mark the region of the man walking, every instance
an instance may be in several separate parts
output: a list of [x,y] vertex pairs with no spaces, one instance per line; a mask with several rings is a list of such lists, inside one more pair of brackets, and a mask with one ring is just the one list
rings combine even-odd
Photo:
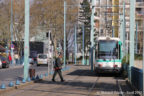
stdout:
[[61,56],[63,55],[59,54],[55,61],[54,68],[54,72],[53,76],[52,81],[55,82],[55,78],[57,73],[58,73],[62,83],[63,81],[64,83],[64,79],[63,79],[61,70],[62,68],[62,63],[60,59],[63,57]]

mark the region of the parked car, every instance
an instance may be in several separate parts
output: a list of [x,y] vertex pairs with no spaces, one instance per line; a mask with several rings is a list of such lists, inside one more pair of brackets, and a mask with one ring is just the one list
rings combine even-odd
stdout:
[[9,68],[9,61],[7,57],[1,56],[0,55],[0,59],[2,64],[2,68]]
[[46,54],[38,54],[37,61],[37,66],[39,66],[43,64],[46,64],[47,66],[48,62],[48,58]]

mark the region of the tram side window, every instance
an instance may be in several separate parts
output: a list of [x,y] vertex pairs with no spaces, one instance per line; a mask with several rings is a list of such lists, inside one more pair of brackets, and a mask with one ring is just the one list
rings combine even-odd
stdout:
[[119,59],[121,59],[121,45],[119,45]]

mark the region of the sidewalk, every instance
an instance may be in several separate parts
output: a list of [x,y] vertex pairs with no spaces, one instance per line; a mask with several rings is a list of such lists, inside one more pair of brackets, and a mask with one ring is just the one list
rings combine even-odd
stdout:
[[[46,77],[41,81],[35,82],[34,84],[30,85],[27,86],[22,88],[11,91],[5,94],[0,95],[1,96],[82,96],[87,94],[88,92],[88,88],[86,87],[91,87],[91,83],[95,81],[95,79],[93,79],[97,77],[93,77],[90,78],[94,78],[90,81],[89,80],[87,77],[84,79],[85,76],[81,76],[81,79],[80,77],[79,79],[81,73],[82,74],[83,74],[84,71],[83,71],[80,73],[78,73],[77,72],[77,71],[79,68],[86,69],[87,71],[88,67],[89,66],[84,67],[78,66],[69,66],[71,67],[70,70],[65,71],[61,72],[63,73],[63,76],[66,81],[64,82],[60,82],[60,80],[58,76],[56,78],[56,82],[53,82],[51,81],[52,75],[50,75],[47,77]],[[85,82],[80,82],[83,80]],[[77,74],[79,75],[76,75],[76,72]],[[91,82],[90,84],[89,82],[90,82]]]
[[[119,96],[119,94],[112,94],[106,95],[108,94],[103,94],[104,92],[111,92],[111,93],[115,92],[119,92],[119,87],[117,82],[119,81],[119,83],[122,89],[122,91],[127,92],[131,92],[131,88],[128,87],[124,79],[109,75],[95,76],[95,73],[90,70],[90,66],[75,66],[71,65],[69,70],[61,72],[63,73],[63,76],[66,81],[64,82],[60,82],[60,80],[58,76],[57,75],[56,82],[52,82],[51,79],[52,79],[52,75],[50,75],[46,77],[43,78],[43,80],[34,82],[35,83],[28,83],[29,85],[13,90],[0,95],[1,96]],[[128,96],[133,96],[131,95],[125,95]],[[103,92],[102,95],[101,93],[102,92]],[[101,95],[99,95],[100,93]]]

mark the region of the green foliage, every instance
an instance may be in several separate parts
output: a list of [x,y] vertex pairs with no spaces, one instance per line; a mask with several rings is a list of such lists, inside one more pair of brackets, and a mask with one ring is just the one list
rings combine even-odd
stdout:
[[[127,78],[128,77],[128,73],[127,70],[128,72],[129,60],[129,56],[131,55],[127,54],[129,55],[124,56],[122,60],[122,76],[123,78]],[[127,61],[127,59],[128,59],[128,60]]]
[[[122,60],[122,64],[129,64],[129,59],[130,55],[129,54],[125,56],[124,56]],[[135,54],[134,57],[135,55],[135,60],[143,60],[143,58],[142,54]],[[126,56],[128,56],[128,61],[126,61]]]
[[85,38],[85,43],[89,41],[90,41],[90,26],[91,22],[90,24],[91,17],[91,13],[90,4],[88,0],[83,0],[82,4],[81,2],[81,8],[82,6],[81,10],[83,10],[82,17],[86,18],[83,20],[83,22],[85,27],[84,31],[85,29],[85,36],[86,40]]
[[143,60],[143,58],[142,54],[135,54],[135,60]]
[[[124,56],[122,60],[122,64],[129,64],[129,54],[125,56]],[[127,59],[128,57],[128,61]]]

